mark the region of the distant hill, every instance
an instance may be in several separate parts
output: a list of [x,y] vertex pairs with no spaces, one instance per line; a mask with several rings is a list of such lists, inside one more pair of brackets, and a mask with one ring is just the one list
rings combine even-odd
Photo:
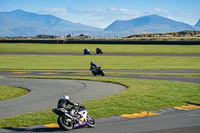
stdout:
[[130,40],[145,41],[143,40],[148,41],[200,41],[200,31],[191,31],[188,30],[184,31],[175,32],[159,33],[144,33],[129,35],[123,38],[123,40]]
[[85,25],[78,23],[74,23],[70,21],[64,20],[54,16],[50,15],[45,15],[28,12],[21,10],[16,10],[9,12],[0,12],[0,37],[6,37],[4,36],[13,37],[17,37],[21,36],[25,37],[30,36],[35,36],[41,34],[61,36],[69,34],[77,35],[84,34],[84,35],[97,36],[100,38],[100,35],[109,38],[114,36],[115,39],[116,34],[128,35],[142,33],[157,33],[172,32],[176,32],[186,30],[200,30],[200,19],[195,26],[195,27],[185,23],[179,22],[166,18],[157,15],[153,15],[141,17],[129,20],[117,20],[110,25],[106,28],[104,30],[90,26]]
[[195,27],[200,27],[200,18],[199,20],[195,25]]
[[110,25],[106,28],[105,27],[104,31],[108,31],[112,32],[128,34],[147,33],[157,33],[170,32],[174,32],[186,30],[199,30],[199,29],[192,26],[191,25],[180,22],[175,21],[158,15],[149,15],[151,16],[146,16],[133,19],[129,20],[117,20]]
[[83,33],[100,31],[100,29],[98,28],[93,27],[85,25],[79,23],[75,23],[65,20],[56,17],[51,15],[44,15],[28,12],[26,12],[22,10],[13,10],[15,11],[7,12],[0,12],[0,35],[1,37],[8,36],[35,36],[38,34],[44,34],[61,35],[69,33]]
[[160,33],[142,33],[138,34],[130,35],[124,38],[136,38],[140,37],[149,38],[153,38],[160,37],[158,38],[163,37],[200,37],[200,31],[179,31],[181,32],[176,32]]

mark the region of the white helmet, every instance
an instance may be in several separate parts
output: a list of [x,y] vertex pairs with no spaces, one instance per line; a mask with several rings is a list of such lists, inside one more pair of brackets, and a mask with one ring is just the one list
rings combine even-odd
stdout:
[[61,99],[69,100],[69,96],[65,95],[61,97],[63,98]]

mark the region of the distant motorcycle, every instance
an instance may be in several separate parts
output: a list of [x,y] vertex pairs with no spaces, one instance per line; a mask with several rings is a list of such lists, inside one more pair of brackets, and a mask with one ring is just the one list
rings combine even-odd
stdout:
[[103,54],[102,50],[99,48],[96,49],[96,54]]
[[102,71],[100,65],[99,67],[95,67],[91,68],[92,74],[95,76],[99,75],[104,76],[106,75],[104,74],[103,69]]
[[80,127],[87,126],[92,128],[95,127],[96,123],[95,125],[95,120],[90,116],[89,116],[87,111],[85,107],[81,105],[79,105],[77,109],[78,112],[73,116],[69,115],[69,111],[65,110],[67,109],[61,108],[56,108],[52,109],[53,112],[59,116],[57,120],[57,122],[60,128],[66,131],[72,130],[74,128]]
[[84,51],[84,55],[90,55],[90,53],[89,49],[84,48],[86,49],[82,50]]

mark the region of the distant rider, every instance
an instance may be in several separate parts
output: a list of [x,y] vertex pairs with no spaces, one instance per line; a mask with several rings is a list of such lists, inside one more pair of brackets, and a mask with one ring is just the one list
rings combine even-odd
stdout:
[[96,54],[103,54],[102,50],[100,49],[102,48],[97,47],[96,50]]
[[88,51],[90,50],[86,48],[82,51]]
[[91,64],[90,69],[92,71],[93,71],[98,67],[94,62],[90,62],[90,66]]
[[[76,109],[74,106],[79,106],[79,104],[75,103],[71,103],[73,102],[69,101],[69,96],[65,95],[60,98],[62,99],[59,99],[57,106],[57,108],[63,108],[70,112],[69,114],[72,116],[74,116],[77,110]],[[69,104],[73,106],[72,107],[68,106]]]
[[82,51],[84,51],[84,55],[85,55],[89,54],[90,56],[90,50],[86,48]]

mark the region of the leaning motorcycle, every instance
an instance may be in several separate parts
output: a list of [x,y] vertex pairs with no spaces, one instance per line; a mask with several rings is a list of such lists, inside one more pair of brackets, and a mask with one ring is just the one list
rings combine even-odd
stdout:
[[69,115],[69,111],[65,110],[67,109],[61,108],[56,108],[52,109],[53,112],[59,116],[57,120],[57,122],[60,128],[66,131],[72,130],[74,128],[80,127],[87,126],[92,128],[95,127],[96,123],[95,125],[95,120],[90,116],[89,116],[87,111],[85,107],[81,105],[77,107],[77,112],[76,114],[72,116],[73,115]]
[[96,54],[103,54],[102,50],[99,48],[96,49]]
[[98,75],[105,76],[104,71],[103,73],[103,69],[102,71],[100,65],[99,67],[93,68],[91,70],[93,75],[96,76]]
[[83,52],[84,50],[84,55],[90,55],[90,53],[89,49],[84,49]]

